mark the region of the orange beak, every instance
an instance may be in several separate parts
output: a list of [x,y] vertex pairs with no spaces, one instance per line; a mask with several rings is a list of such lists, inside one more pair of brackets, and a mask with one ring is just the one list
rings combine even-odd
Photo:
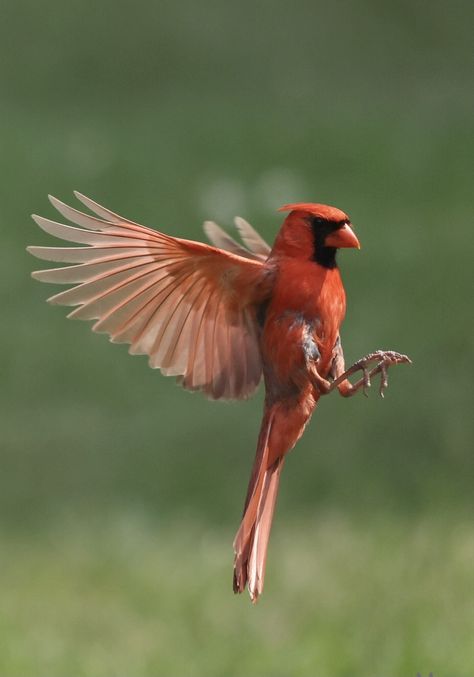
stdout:
[[327,246],[339,248],[354,248],[361,249],[360,244],[352,228],[347,223],[345,225],[331,233],[325,238],[325,245]]

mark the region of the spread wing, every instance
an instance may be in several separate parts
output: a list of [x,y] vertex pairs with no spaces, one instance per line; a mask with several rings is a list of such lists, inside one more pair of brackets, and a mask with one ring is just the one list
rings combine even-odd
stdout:
[[85,214],[50,196],[51,203],[62,215],[78,227],[65,225],[34,215],[34,220],[44,231],[63,240],[81,245],[77,247],[29,247],[28,251],[38,258],[72,265],[31,273],[39,281],[75,285],[47,300],[51,303],[77,307],[67,317],[96,321],[92,330],[109,334],[111,342],[130,343],[130,354],[148,354],[151,368],[158,368],[166,375],[174,375],[186,389],[204,391],[210,398],[246,398],[255,390],[261,378],[262,369],[255,309],[270,294],[271,276],[262,262],[204,244],[170,236],[127,220],[76,192],[76,197],[98,216]]

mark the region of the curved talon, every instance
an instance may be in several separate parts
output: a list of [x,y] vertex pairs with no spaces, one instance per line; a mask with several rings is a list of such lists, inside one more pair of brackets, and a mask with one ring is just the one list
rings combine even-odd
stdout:
[[381,375],[381,380],[379,389],[379,393],[382,398],[384,398],[384,392],[385,390],[388,386],[388,373],[387,369],[388,365],[384,362],[381,362],[379,366]]
[[[361,389],[367,398],[368,394],[367,390],[371,387],[371,378],[380,372],[381,378],[379,389],[379,394],[384,398],[384,392],[388,385],[388,367],[403,363],[411,364],[413,362],[406,355],[393,351],[389,351],[377,350],[356,361],[349,369],[338,375],[330,384],[329,388],[323,392],[331,392],[336,386],[344,397],[349,397],[353,395]],[[363,374],[356,383],[347,383],[349,377],[361,370]],[[376,363],[374,367],[368,367],[372,363]]]
[[368,397],[368,390],[371,386],[371,383],[370,374],[366,364],[362,364],[363,376],[364,383],[363,387],[363,391],[365,396]]

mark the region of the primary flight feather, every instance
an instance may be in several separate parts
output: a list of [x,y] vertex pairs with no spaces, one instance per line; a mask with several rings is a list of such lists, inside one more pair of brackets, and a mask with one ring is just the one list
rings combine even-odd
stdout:
[[[263,590],[267,548],[281,470],[286,456],[301,436],[320,397],[336,388],[346,397],[370,386],[371,376],[381,373],[381,395],[387,384],[387,367],[411,360],[393,351],[372,352],[346,370],[339,331],[345,312],[345,294],[335,255],[339,248],[360,248],[348,216],[338,208],[312,203],[289,204],[281,209],[289,212],[271,248],[243,218],[234,220],[243,243],[239,243],[212,221],[204,223],[204,230],[214,246],[170,236],[130,221],[76,192],[76,196],[92,213],[87,215],[50,196],[52,204],[74,227],[34,215],[34,220],[44,231],[63,240],[81,245],[73,247],[28,247],[28,251],[39,258],[73,265],[34,272],[32,276],[40,281],[75,285],[47,299],[52,303],[76,307],[67,317],[96,321],[93,331],[108,333],[112,342],[129,343],[131,354],[148,354],[150,366],[175,377],[188,390],[201,390],[211,399],[240,399],[250,397],[264,376],[266,394],[262,424],[258,440],[256,456],[247,492],[242,521],[234,542],[234,592],[242,592],[247,585],[252,601],[256,601]],[[353,385],[347,377],[361,370],[363,376]]]

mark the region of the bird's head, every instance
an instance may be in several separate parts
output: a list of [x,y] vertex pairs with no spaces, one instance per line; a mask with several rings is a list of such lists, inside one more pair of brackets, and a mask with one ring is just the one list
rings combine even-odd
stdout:
[[343,211],[331,206],[313,203],[297,203],[283,206],[278,210],[290,212],[285,220],[275,241],[273,253],[314,261],[327,268],[332,268],[336,266],[335,256],[338,248],[360,248],[359,242],[351,226],[350,219]]

